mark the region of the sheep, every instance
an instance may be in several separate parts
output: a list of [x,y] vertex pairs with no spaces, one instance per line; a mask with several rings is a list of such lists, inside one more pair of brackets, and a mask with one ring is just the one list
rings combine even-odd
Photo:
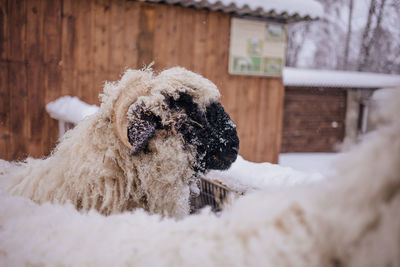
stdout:
[[342,155],[336,165],[336,173],[316,184],[250,193],[238,199],[218,216],[206,210],[178,221],[148,214],[139,209],[134,212],[104,217],[95,212],[85,215],[78,213],[72,205],[38,205],[28,199],[11,195],[0,189],[0,261],[5,266],[41,265],[90,266],[307,266],[311,267],[330,266],[400,266],[400,121],[396,117],[400,110],[400,89],[388,95],[375,116],[382,123],[376,131],[364,137],[363,142]]
[[235,125],[218,101],[220,94],[217,88],[213,83],[199,75],[178,66],[155,75],[151,69],[139,70],[127,70],[119,82],[106,83],[98,112],[78,124],[75,128],[64,135],[50,156],[44,159],[27,159],[7,175],[8,179],[0,179],[10,193],[27,197],[40,204],[47,201],[62,203],[70,201],[80,210],[85,211],[95,209],[106,215],[142,208],[149,212],[177,218],[181,218],[189,213],[189,194],[198,192],[197,183],[199,176],[211,169],[227,169],[236,158],[239,144]]

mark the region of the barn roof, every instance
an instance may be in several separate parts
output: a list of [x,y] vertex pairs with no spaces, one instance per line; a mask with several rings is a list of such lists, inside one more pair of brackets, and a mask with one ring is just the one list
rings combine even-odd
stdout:
[[279,19],[288,22],[294,22],[304,20],[310,20],[317,19],[323,15],[323,8],[321,4],[314,0],[234,0],[140,0],[138,1],[149,2],[164,3],[174,5],[179,5],[187,7],[192,7],[200,9],[204,8],[216,11],[221,11],[227,13],[232,13],[237,15],[273,19]]
[[320,87],[350,88],[383,88],[400,86],[400,75],[394,75],[374,73],[365,72],[343,71],[304,69],[285,67],[283,71],[283,82],[285,86],[297,86]]

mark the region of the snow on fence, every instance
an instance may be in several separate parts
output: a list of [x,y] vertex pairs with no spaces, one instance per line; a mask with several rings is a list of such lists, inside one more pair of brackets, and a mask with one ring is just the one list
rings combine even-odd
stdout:
[[91,115],[95,113],[100,108],[95,105],[90,105],[82,101],[78,97],[64,96],[59,98],[54,101],[50,102],[46,105],[46,110],[52,118],[56,119],[59,123],[59,135],[60,137],[68,130],[72,128],[80,121],[86,117]]

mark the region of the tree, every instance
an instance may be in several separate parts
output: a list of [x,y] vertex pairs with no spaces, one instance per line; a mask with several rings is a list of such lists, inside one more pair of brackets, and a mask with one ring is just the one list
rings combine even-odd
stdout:
[[[289,25],[288,30],[287,64],[291,66],[312,68],[353,70],[386,73],[400,73],[400,26],[400,15],[400,0],[369,0],[367,4],[363,1],[345,0],[318,0],[324,7],[325,15],[320,20]],[[359,11],[366,10],[363,17]]]
[[288,26],[288,37],[286,59],[286,66],[297,66],[298,62],[298,57],[306,39],[309,34],[310,30],[310,22],[301,22],[299,23],[293,24]]
[[[387,0],[380,0],[379,10],[377,7],[377,0],[371,0],[368,15],[366,26],[363,35],[360,50],[358,65],[358,71],[364,71],[369,69],[371,65],[370,59],[372,46],[377,42],[379,36],[382,31],[381,25],[383,13],[386,1]],[[373,21],[375,19],[375,26],[373,29]]]
[[352,32],[352,21],[354,5],[354,0],[349,0],[349,10],[348,21],[347,30],[345,47],[343,63],[342,68],[343,70],[347,70],[348,69],[349,51],[350,44]]

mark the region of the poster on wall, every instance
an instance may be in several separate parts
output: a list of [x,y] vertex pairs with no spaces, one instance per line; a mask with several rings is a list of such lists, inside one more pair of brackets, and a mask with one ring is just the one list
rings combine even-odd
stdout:
[[286,33],[286,29],[284,24],[275,23],[236,18],[232,18],[231,23],[230,48],[229,61],[229,74],[249,75],[268,76],[280,77],[282,74],[282,70],[285,63]]

